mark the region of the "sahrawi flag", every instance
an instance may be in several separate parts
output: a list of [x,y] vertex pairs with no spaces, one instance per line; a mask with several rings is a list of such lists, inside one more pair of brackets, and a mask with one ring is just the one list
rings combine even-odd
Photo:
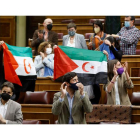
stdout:
[[13,46],[6,43],[3,43],[2,46],[3,46],[4,60],[4,67],[5,79],[8,81],[18,85],[22,86],[23,82],[22,84],[21,79],[26,79],[27,81],[27,78],[30,79],[36,80],[37,76],[36,77],[36,72],[34,64],[32,58],[32,52],[31,48],[27,47],[23,47]]
[[54,80],[62,76],[68,72],[76,72],[80,82],[81,82],[85,85],[100,84],[105,84],[107,81],[107,59],[105,54],[102,53],[104,52],[99,51],[95,51],[82,49],[69,47],[62,46],[58,46],[60,47],[55,48],[54,67]]

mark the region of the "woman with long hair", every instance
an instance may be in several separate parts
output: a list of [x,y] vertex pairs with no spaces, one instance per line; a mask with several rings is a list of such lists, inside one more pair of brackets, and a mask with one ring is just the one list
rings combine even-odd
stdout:
[[108,63],[108,80],[107,84],[104,85],[104,90],[106,91],[107,95],[107,104],[116,105],[131,105],[131,103],[127,92],[127,88],[133,88],[134,86],[129,76],[127,69],[128,69],[128,65],[126,61],[122,66],[121,63],[116,59],[112,60],[109,60]]

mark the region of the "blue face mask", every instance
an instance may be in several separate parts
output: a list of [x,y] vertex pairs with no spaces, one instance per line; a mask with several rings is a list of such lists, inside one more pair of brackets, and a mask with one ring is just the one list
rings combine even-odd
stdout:
[[67,33],[71,36],[74,36],[75,35],[75,31],[70,31]]
[[78,90],[78,87],[75,85],[80,82],[75,82],[77,83],[70,83],[70,87],[74,90]]
[[125,21],[125,27],[130,27],[130,22],[129,21]]

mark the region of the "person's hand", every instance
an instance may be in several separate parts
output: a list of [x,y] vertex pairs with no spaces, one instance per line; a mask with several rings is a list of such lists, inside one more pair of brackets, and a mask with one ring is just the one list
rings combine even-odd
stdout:
[[114,76],[118,76],[118,73],[116,68],[115,67],[115,63],[114,66],[113,70]]
[[104,50],[103,51],[103,52],[106,56],[108,60],[108,52]]
[[89,41],[88,46],[92,46],[92,42],[90,42]]
[[127,72],[128,70],[128,63],[126,61],[123,65],[122,63],[122,66],[124,70],[124,72]]
[[105,39],[104,43],[110,46],[111,48],[111,42],[109,40]]
[[40,52],[40,54],[42,58],[42,61],[45,57],[45,56],[43,52]]
[[39,33],[38,31],[38,38],[42,40],[44,37],[43,33]]
[[54,49],[58,47],[57,45],[54,45],[53,48]]
[[111,36],[113,36],[115,38],[119,38],[119,35],[112,34]]
[[106,39],[108,37],[112,35],[108,34],[106,35]]
[[101,41],[101,39],[98,35],[94,36],[100,41]]
[[2,45],[4,42],[5,41],[0,41],[0,45]]
[[0,122],[2,123],[6,123],[6,121],[2,116],[0,113]]
[[61,84],[60,90],[61,94],[61,98],[64,98],[65,94],[66,96],[66,91],[67,85],[66,87],[66,82],[65,82]]
[[85,94],[83,93],[83,89],[84,87],[82,83],[77,83],[76,86],[78,87],[78,91],[79,90],[81,95]]

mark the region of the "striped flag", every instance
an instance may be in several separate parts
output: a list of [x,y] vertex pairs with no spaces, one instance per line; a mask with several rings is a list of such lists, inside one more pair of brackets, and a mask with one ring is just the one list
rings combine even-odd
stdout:
[[4,68],[5,78],[6,80],[11,82],[15,84],[17,84],[21,86],[25,83],[21,82],[23,81],[27,83],[28,80],[33,80],[34,85],[33,83],[32,86],[36,85],[35,84],[35,81],[37,77],[35,67],[32,58],[32,49],[28,47],[23,47],[13,46],[6,43],[4,43],[2,44],[4,56]]
[[95,51],[82,49],[69,47],[65,46],[60,46],[56,48],[55,47],[54,68],[54,80],[64,75],[65,73],[70,72],[76,72],[78,76],[80,83],[81,81],[84,85],[101,84],[105,84],[107,81],[107,59],[105,54],[102,53],[104,52],[99,51]]

